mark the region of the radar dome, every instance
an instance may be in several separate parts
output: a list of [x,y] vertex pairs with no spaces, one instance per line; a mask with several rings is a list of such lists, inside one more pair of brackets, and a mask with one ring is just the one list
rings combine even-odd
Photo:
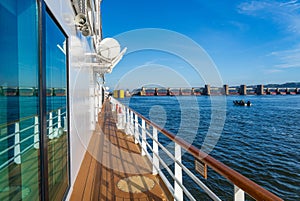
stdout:
[[109,59],[113,59],[117,57],[120,53],[120,45],[117,40],[116,40],[112,38],[106,38],[102,40],[98,46],[97,49],[98,54],[99,54],[103,57]]

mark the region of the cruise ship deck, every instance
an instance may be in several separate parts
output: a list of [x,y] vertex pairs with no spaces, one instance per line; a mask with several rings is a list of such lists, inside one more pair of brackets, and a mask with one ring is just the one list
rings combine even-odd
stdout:
[[[256,200],[272,201],[283,200],[206,153],[175,133],[170,132],[132,109],[116,99],[108,97],[109,89],[105,83],[105,75],[111,73],[115,67],[123,57],[128,47],[127,55],[132,52],[134,47],[125,41],[108,37],[104,38],[102,33],[101,0],[29,0],[25,1],[7,0],[0,2],[0,14],[4,21],[0,43],[4,48],[0,55],[2,66],[0,70],[1,79],[0,92],[0,201],[20,200],[24,201],[39,200],[43,201],[78,200],[90,201],[99,200],[194,200],[225,200],[244,201],[251,197]],[[228,183],[209,186],[207,180],[215,175],[223,178]],[[161,39],[157,39],[156,43],[161,45]],[[227,195],[221,194],[226,190]],[[144,49],[153,49],[140,46]],[[145,44],[138,41],[137,44]]]
[[152,165],[146,156],[140,157],[136,157],[137,154],[141,156],[141,150],[139,146],[135,144],[132,136],[127,135],[116,127],[116,115],[113,114],[110,103],[106,101],[99,117],[99,122],[93,135],[81,166],[79,173],[75,182],[71,200],[138,200],[142,201],[151,200],[171,200],[172,198],[161,180],[158,176],[152,175]]

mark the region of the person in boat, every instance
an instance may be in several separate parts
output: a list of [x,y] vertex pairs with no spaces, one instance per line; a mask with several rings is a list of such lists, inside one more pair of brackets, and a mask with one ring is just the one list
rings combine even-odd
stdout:
[[239,101],[240,102],[241,101],[235,100],[233,101],[234,105],[240,105]]
[[249,101],[247,101],[247,106],[251,106],[251,102]]
[[240,105],[241,103],[240,102],[242,101],[235,100],[233,101],[234,105]]

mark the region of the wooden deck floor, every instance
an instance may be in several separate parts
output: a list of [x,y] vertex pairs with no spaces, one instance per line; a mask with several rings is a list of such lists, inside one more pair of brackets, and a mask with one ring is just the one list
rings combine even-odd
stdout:
[[[151,200],[170,200],[172,199],[165,189],[166,189],[160,178],[151,174],[152,168],[148,160],[145,156],[141,156],[139,146],[135,144],[132,136],[125,135],[121,130],[117,130],[115,120],[113,116],[109,102],[105,102],[97,127],[93,135],[76,180],[71,197],[71,201],[80,200],[110,200],[125,200],[123,201],[136,200],[142,201]],[[129,179],[135,178],[134,182]]]

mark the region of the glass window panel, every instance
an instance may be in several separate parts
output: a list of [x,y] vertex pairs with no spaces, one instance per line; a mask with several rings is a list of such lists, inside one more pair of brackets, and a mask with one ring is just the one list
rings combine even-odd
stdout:
[[47,110],[48,124],[47,133],[49,141],[48,142],[48,170],[49,194],[50,200],[62,200],[63,197],[68,187],[69,178],[68,167],[69,163],[68,154],[68,138],[67,121],[68,117],[67,108],[67,74],[66,37],[48,13],[46,16],[46,82],[47,96],[46,100],[47,104]]
[[38,84],[38,40],[37,17],[37,6],[35,0],[17,1],[19,0],[0,0],[0,18],[3,19],[0,31],[0,45],[1,49],[0,58],[0,152],[0,200],[39,200],[39,169],[38,128],[38,116],[39,106],[37,94]]

